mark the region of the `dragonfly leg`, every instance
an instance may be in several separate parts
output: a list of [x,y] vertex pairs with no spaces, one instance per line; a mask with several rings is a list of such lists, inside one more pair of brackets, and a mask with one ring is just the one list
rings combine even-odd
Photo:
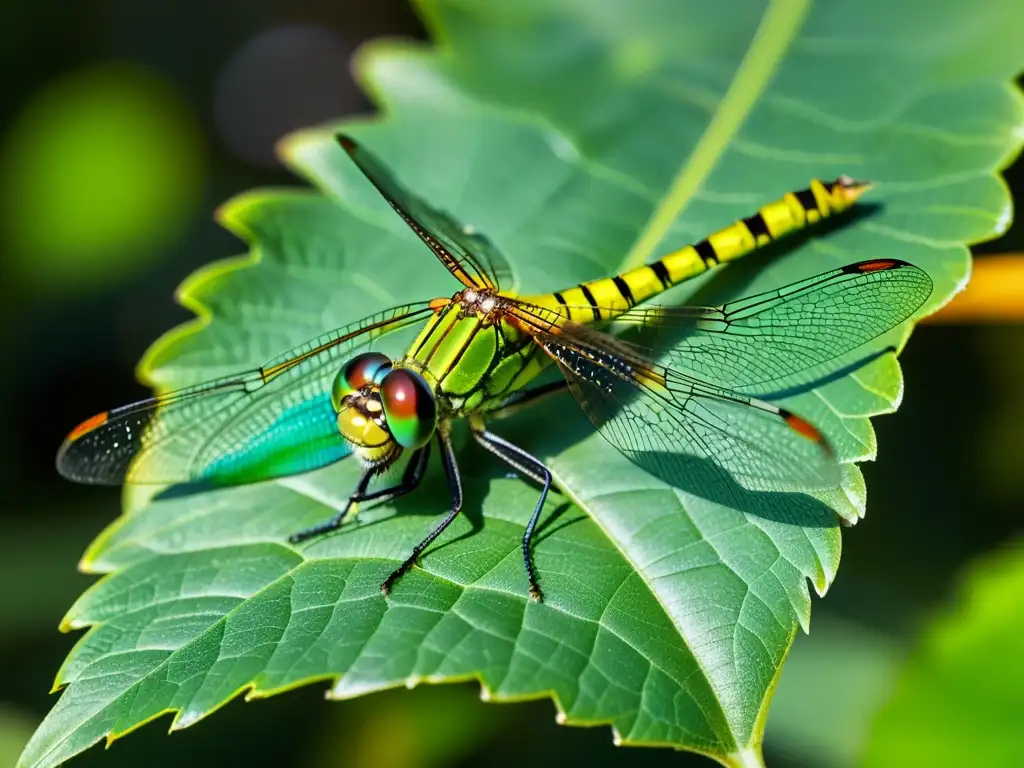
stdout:
[[383,467],[370,467],[361,477],[354,491],[349,497],[344,508],[330,519],[289,536],[289,542],[298,543],[313,537],[338,529],[353,506],[362,502],[375,500],[386,501],[413,491],[420,483],[425,472],[429,457],[429,444],[413,455],[403,474],[402,480],[398,485],[368,493],[366,490],[371,479],[377,474],[382,471]]
[[438,428],[437,437],[441,450],[442,462],[451,493],[451,509],[447,516],[420,542],[414,547],[411,554],[398,568],[393,571],[381,585],[381,590],[385,595],[389,594],[397,580],[414,565],[422,553],[450,524],[461,511],[463,503],[463,494],[461,478],[447,428]]
[[[499,402],[485,414],[489,420],[506,418],[535,403],[550,396],[564,391],[567,387],[568,383],[565,378],[559,379],[531,389],[514,392]],[[505,476],[509,478],[517,478],[525,474],[520,470],[508,472]],[[530,477],[540,484],[545,483],[542,476]],[[556,486],[549,489],[560,496],[562,492]]]
[[473,434],[476,440],[485,448],[496,455],[517,470],[542,486],[540,495],[526,528],[522,542],[522,551],[529,582],[529,590],[531,598],[538,602],[542,602],[542,593],[538,584],[531,551],[532,538],[552,482],[550,470],[538,459],[505,439],[486,430],[480,425],[474,425]]
[[382,489],[369,493],[360,493],[358,489],[350,499],[354,504],[369,501],[388,501],[406,494],[416,489],[421,482],[428,464],[430,453],[430,447],[429,443],[414,453],[403,474],[402,480],[398,485]]

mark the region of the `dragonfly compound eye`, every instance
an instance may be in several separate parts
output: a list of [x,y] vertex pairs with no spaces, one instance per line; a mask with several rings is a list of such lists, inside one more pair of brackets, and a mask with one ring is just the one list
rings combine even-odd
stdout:
[[436,427],[437,421],[437,405],[434,394],[430,386],[422,376],[412,370],[402,368],[388,371],[380,384],[380,394],[389,429],[396,442],[408,449],[420,448],[429,441]]
[[384,375],[391,367],[391,360],[386,356],[379,353],[370,352],[358,355],[349,360],[336,376],[332,388],[332,404],[336,412],[341,412],[344,398],[362,389],[368,385],[379,385]]

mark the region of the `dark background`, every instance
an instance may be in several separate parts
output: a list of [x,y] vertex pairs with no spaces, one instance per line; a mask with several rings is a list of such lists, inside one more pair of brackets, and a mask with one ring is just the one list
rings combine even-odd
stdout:
[[[212,221],[211,210],[230,195],[257,186],[302,184],[273,159],[273,141],[290,130],[371,108],[352,82],[347,59],[361,40],[382,35],[425,36],[418,19],[402,0],[229,0],[9,0],[0,7],[3,84],[0,139],[0,482],[4,524],[0,536],[0,663],[0,764],[8,758],[55,701],[48,685],[76,638],[56,632],[61,615],[92,579],[73,570],[82,550],[120,508],[117,489],[87,489],[59,480],[53,469],[54,452],[69,428],[90,414],[146,395],[133,378],[134,365],[157,335],[192,315],[172,301],[173,289],[196,267],[244,248]],[[925,325],[917,330],[903,357],[907,391],[899,415],[876,419],[880,462],[865,467],[870,495],[869,517],[845,536],[842,570],[827,601],[815,603],[816,634],[798,639],[770,724],[767,751],[775,765],[815,765],[844,759],[834,744],[857,737],[827,731],[864,725],[882,699],[896,661],[924,618],[941,606],[960,565],[1014,536],[1024,497],[1021,385],[1024,327]],[[230,704],[210,720],[167,738],[164,720],[122,740],[108,754],[95,747],[74,764],[111,766],[214,765],[460,765],[553,765],[570,759],[601,764],[712,764],[665,750],[633,751],[613,748],[608,730],[558,728],[550,701],[504,707],[480,704],[474,685],[394,692],[340,705],[324,703],[320,684],[262,702]],[[857,693],[864,701],[830,725],[802,722],[815,703],[858,698],[841,688],[844,649],[855,646],[878,681]],[[126,179],[151,193],[119,204],[116,189]],[[1001,240],[977,252],[1020,249],[1020,226]],[[1008,174],[1011,186],[1020,190],[1024,177],[1020,164]],[[813,731],[832,746],[814,745]]]

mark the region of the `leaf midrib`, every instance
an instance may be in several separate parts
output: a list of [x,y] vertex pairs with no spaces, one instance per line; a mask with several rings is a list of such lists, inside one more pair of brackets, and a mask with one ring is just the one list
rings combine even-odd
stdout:
[[807,16],[810,0],[770,0],[749,47],[738,67],[736,73],[704,132],[691,153],[685,158],[666,195],[655,209],[640,235],[622,263],[622,270],[638,267],[648,262],[666,234],[715,167],[748,115],[762,95]]

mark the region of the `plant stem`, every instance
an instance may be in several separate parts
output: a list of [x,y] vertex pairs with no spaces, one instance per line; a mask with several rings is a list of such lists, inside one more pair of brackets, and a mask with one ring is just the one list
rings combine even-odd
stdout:
[[941,310],[923,321],[932,324],[1014,323],[1024,321],[1024,252],[976,256],[974,260],[972,276],[966,288]]

